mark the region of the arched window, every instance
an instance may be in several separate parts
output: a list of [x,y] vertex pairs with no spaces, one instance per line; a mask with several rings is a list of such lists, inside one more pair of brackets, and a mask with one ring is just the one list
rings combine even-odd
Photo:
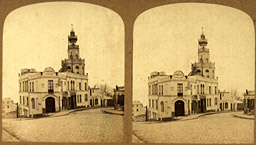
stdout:
[[32,109],[35,109],[35,99],[33,98],[31,99]]
[[160,104],[161,108],[161,112],[164,112],[164,102],[161,102]]
[[67,68],[68,71],[71,71],[71,67],[69,65]]
[[76,66],[75,69],[77,74],[79,74],[79,66]]

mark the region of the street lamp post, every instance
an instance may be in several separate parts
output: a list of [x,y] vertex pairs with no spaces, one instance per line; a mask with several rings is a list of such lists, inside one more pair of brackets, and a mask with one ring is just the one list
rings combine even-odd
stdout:
[[17,110],[16,115],[18,119],[19,117],[19,112],[18,103],[15,103],[16,106],[17,104]]
[[148,117],[147,110],[147,105],[146,107],[146,123],[148,121]]

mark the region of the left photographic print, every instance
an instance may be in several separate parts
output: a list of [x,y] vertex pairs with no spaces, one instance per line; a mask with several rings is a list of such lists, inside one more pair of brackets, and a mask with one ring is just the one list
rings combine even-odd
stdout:
[[107,8],[91,4],[75,2],[50,2],[29,5],[16,9],[9,13],[4,22],[3,34],[2,85],[2,142],[75,142],[90,143],[94,142],[99,143],[123,143],[124,109],[124,25],[120,16],[115,12]]

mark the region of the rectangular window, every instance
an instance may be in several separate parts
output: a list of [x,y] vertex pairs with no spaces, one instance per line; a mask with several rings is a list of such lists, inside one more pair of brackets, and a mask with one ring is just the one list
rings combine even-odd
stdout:
[[87,90],[87,83],[85,83],[85,90]]
[[61,81],[61,91],[63,91],[63,81]]
[[85,101],[88,101],[87,94],[83,95],[85,96]]
[[209,100],[209,106],[211,106],[211,97]]
[[32,90],[31,86],[32,88],[32,83],[30,81],[29,85],[29,89],[30,93]]
[[164,86],[162,84],[162,89],[161,87],[162,90],[161,92],[163,96],[164,92]]
[[151,107],[151,99],[149,99],[149,107]]
[[81,83],[79,83],[79,90],[81,90]]
[[39,109],[38,105],[39,101],[38,103],[38,98],[36,98],[36,109],[38,110]]
[[156,109],[158,109],[158,100],[156,100]]
[[193,93],[193,86],[191,84],[191,96]]
[[82,102],[82,96],[80,94],[80,102]]
[[217,94],[217,87],[215,85],[215,94]]
[[209,94],[211,94],[211,86],[209,86]]
[[27,103],[26,101],[28,107],[29,105],[29,98],[27,96]]
[[152,89],[153,92],[152,93],[153,95],[157,95],[158,93],[158,85],[156,84],[155,83],[152,87],[153,91]]
[[217,98],[215,98],[215,105],[217,105]]
[[228,106],[228,103],[225,103],[225,107],[227,110]]
[[25,97],[23,95],[23,103],[25,106]]
[[34,82],[32,82],[32,92],[34,92]]
[[53,80],[48,80],[48,93],[53,93],[54,91],[54,89],[53,86],[54,88],[53,84]]
[[159,90],[158,95],[161,95],[161,85],[159,85]]
[[25,85],[26,90],[24,91],[28,92],[28,81],[24,82],[26,83],[26,87]]
[[149,91],[148,93],[150,96],[151,92],[151,85],[149,85]]
[[165,88],[164,95],[168,95],[168,88],[167,83],[164,88]]
[[152,108],[154,108],[154,100],[152,98]]
[[22,97],[20,95],[20,104],[22,104]]
[[179,96],[183,96],[183,84],[182,83],[178,83],[177,86],[177,95]]
[[21,91],[21,82],[19,82],[19,91]]

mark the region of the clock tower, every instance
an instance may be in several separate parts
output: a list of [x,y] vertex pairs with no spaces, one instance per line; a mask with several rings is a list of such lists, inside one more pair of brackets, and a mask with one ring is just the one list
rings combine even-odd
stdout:
[[68,59],[66,59],[62,60],[62,69],[61,67],[60,72],[66,72],[66,71],[79,74],[84,75],[85,60],[80,58],[79,53],[79,45],[76,44],[77,40],[77,35],[75,35],[75,32],[73,28],[73,25],[71,25],[71,30],[69,35],[68,36],[68,50],[67,48],[68,54]]
[[207,48],[208,41],[205,36],[203,29],[202,27],[202,33],[198,41],[198,62],[193,63],[192,66],[192,73],[191,71],[190,75],[197,74],[202,76],[205,77],[214,79],[215,77],[215,63],[213,63],[210,61],[210,57],[209,48]]

